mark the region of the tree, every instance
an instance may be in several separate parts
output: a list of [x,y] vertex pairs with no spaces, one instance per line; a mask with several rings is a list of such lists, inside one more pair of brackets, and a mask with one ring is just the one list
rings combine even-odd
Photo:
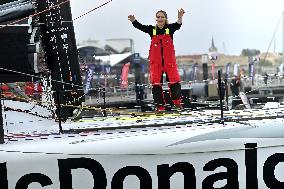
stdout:
[[260,54],[261,53],[260,50],[254,49],[250,49],[246,48],[248,49],[243,49],[241,53],[241,56],[255,56]]

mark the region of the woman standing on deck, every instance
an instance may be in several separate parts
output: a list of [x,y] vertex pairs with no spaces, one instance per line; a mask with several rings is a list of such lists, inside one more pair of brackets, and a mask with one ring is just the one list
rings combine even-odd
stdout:
[[171,96],[174,104],[177,108],[182,108],[181,101],[181,91],[180,78],[177,65],[175,56],[175,52],[173,42],[173,35],[176,30],[179,30],[182,24],[182,18],[185,12],[182,8],[178,12],[178,18],[177,22],[169,24],[168,19],[167,13],[165,11],[161,10],[156,13],[156,26],[148,25],[143,25],[137,21],[134,15],[129,15],[128,18],[132,23],[134,27],[150,35],[151,39],[151,44],[149,52],[149,61],[150,75],[150,79],[152,86],[152,92],[157,111],[161,111],[165,110],[165,102],[162,88],[163,80],[163,73],[165,73],[170,91]]

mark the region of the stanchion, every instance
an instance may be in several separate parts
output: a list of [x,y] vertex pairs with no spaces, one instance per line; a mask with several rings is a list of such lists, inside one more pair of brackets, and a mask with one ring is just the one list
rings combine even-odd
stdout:
[[221,123],[225,124],[224,123],[223,110],[223,102],[222,97],[223,91],[222,87],[223,89],[222,85],[221,76],[222,75],[221,70],[218,70],[218,85],[219,93],[220,101],[221,115]]
[[58,112],[57,116],[58,114],[59,129],[60,133],[64,134],[63,133],[63,131],[61,121],[61,108],[60,101],[61,103],[60,96],[60,92],[58,91],[56,91],[57,105],[57,114]]
[[105,86],[103,89],[103,116],[106,117],[107,117],[106,108],[106,93],[105,95],[106,91]]
[[229,101],[228,98],[228,76],[226,73],[226,76],[224,80],[225,86],[225,88],[226,92],[225,90],[226,96],[226,109],[229,110],[228,101]]
[[0,144],[3,144],[4,142],[4,124],[3,120],[2,107],[2,91],[0,87]]

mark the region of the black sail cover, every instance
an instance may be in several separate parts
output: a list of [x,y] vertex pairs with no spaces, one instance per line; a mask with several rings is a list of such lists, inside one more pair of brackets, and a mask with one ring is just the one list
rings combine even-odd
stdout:
[[[30,26],[27,19],[16,25],[12,25],[6,26],[8,24],[22,18],[34,13],[33,5],[31,0],[20,0],[16,1],[6,0],[0,0],[0,42],[0,82],[30,81],[33,77],[28,77],[27,74],[33,75],[36,74],[34,52],[29,52],[29,48],[31,37]],[[12,70],[12,72],[7,70]]]
[[[52,81],[52,90],[59,92],[59,101],[61,104],[80,105],[84,100],[83,88],[78,59],[78,54],[75,37],[74,28],[72,19],[70,3],[69,2],[63,4],[58,7],[54,8],[50,11],[40,15],[40,21],[42,24],[41,28],[43,44],[45,49],[48,66],[51,72]],[[38,11],[42,11],[46,9],[51,6],[58,5],[65,0],[37,0],[38,7]],[[61,112],[61,117],[66,118],[72,116],[73,108],[63,106]],[[54,99],[58,100],[57,98]]]

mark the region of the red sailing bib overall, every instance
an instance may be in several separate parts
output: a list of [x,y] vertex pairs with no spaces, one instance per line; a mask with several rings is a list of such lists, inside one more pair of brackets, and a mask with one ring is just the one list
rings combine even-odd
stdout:
[[167,27],[165,35],[156,35],[156,29],[153,29],[153,33],[149,54],[149,58],[150,76],[150,80],[152,85],[162,85],[161,80],[162,75],[165,71],[167,75],[169,80],[169,85],[180,82],[180,77],[178,72],[178,68],[176,63],[175,52],[173,42],[169,33],[169,29]]
[[176,62],[174,46],[168,28],[165,29],[165,35],[156,35],[156,28],[153,28],[153,34],[151,44],[149,52],[149,56],[150,80],[154,91],[155,91],[161,94],[157,96],[153,93],[154,100],[157,106],[163,106],[165,103],[162,88],[163,76],[162,78],[163,73],[166,73],[171,96],[174,104],[180,106],[181,101],[180,96],[181,91],[180,86],[180,77],[178,71],[178,67]]

